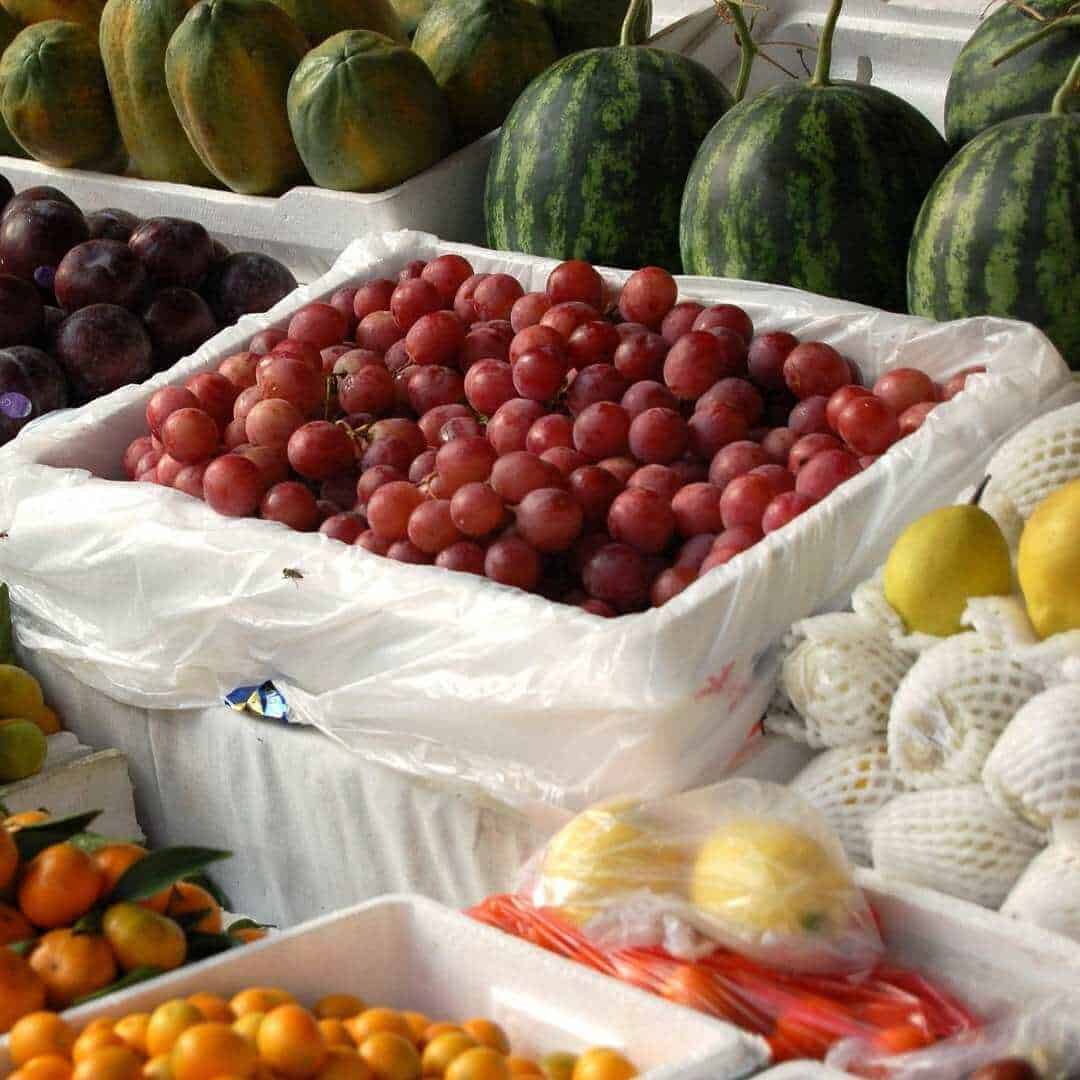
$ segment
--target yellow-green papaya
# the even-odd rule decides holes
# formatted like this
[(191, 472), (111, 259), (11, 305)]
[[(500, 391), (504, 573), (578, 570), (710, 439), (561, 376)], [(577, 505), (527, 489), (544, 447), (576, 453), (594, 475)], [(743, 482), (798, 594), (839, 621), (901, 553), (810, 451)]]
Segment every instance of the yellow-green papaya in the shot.
[(274, 0), (296, 23), (307, 36), (312, 47), (319, 45), (330, 37), (345, 30), (369, 30), (388, 36), (405, 45), (408, 39), (390, 0)]
[(199, 185), (216, 185), (216, 180), (192, 148), (174, 110), (165, 81), (165, 53), (169, 40), (192, 6), (195, 0), (108, 0), (102, 15), (99, 31), (100, 50), (121, 134), (137, 175), (147, 179)]
[(5, 10), (20, 24), (27, 25), (50, 20), (57, 20), (80, 23), (96, 31), (105, 0), (0, 0)]
[(307, 38), (289, 16), (269, 0), (199, 0), (174, 33), (165, 52), (165, 74), (170, 100), (193, 148), (209, 170), (231, 190), (249, 195), (274, 195), (305, 180), (303, 164), (292, 139), (285, 102), (289, 80), (307, 50)]
[[(4, 9), (0, 7), (0, 56), (11, 43), (20, 31), (20, 26)], [(25, 152), (12, 136), (0, 114), (0, 155), (23, 158), (27, 156)], [(2, 100), (2, 85), (0, 85), (0, 100)]]
[(32, 157), (52, 166), (115, 169), (121, 160), (122, 146), (94, 31), (83, 25), (50, 19), (24, 28), (4, 53), (0, 65), (0, 111), (11, 134)]
[(418, 25), (412, 47), (434, 74), (436, 82), (447, 96), (453, 123), (464, 140), (471, 141), (500, 126), (526, 86), (556, 61), (559, 56), (554, 36), (542, 12), (526, 0), (436, 0)]
[(393, 0), (393, 5), (404, 30), (411, 38), (415, 31), (423, 16), (432, 5), (435, 0)]
[(325, 188), (367, 192), (385, 190), (432, 166), (451, 150), (453, 138), (447, 104), (430, 71), (413, 51), (382, 35), (366, 31), (347, 31), (337, 34), (307, 55), (295, 72), (288, 91), (289, 118), (297, 147), (314, 182)]

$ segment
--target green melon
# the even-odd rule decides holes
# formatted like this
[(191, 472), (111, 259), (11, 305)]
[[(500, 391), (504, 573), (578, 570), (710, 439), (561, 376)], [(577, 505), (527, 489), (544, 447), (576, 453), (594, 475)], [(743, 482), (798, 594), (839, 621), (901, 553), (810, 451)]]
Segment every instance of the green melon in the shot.
[(590, 48), (615, 45), (620, 42), (621, 28), (629, 7), (629, 0), (532, 0), (546, 15), (553, 28), (561, 51), (566, 54)]
[(1051, 112), (1012, 118), (989, 128), (966, 145), (945, 168), (927, 196), (915, 228), (907, 266), (910, 312), (942, 320), (977, 315), (999, 315), (1033, 322), (1048, 335), (1074, 370), (1080, 371), (1080, 112), (1067, 112), (1066, 100), (1080, 98), (1080, 55)]
[(435, 0), (393, 0), (393, 5), (402, 26), (407, 35), (411, 37), (415, 32), (417, 26)]
[[(688, 170), (703, 137), (733, 102), (730, 94), (713, 74), (693, 60), (654, 48), (624, 45), (589, 50), (564, 58), (531, 83), (513, 107), (499, 135), (489, 167), (485, 193), (485, 215), (488, 243), (493, 247), (564, 259), (577, 258), (608, 266), (633, 267), (655, 264), (678, 272), (680, 265), (678, 242), (679, 205)], [(642, 7), (635, 2), (626, 22), (630, 25)]]
[(336, 35), (307, 55), (295, 72), (288, 91), (288, 111), (296, 145), (313, 180), (321, 187), (354, 191), (380, 191), (396, 185), (437, 163), (452, 147), (452, 131), (446, 101), (425, 64), (414, 52), (382, 35), (364, 31), (349, 31)]
[(523, 89), (559, 58), (552, 32), (540, 11), (526, 0), (437, 0), (420, 22), (413, 40), (413, 48), (429, 68), (446, 96), (454, 125), (464, 141), (471, 141), (500, 126)]
[(383, 34), (403, 44), (407, 43), (408, 38), (390, 0), (274, 0), (297, 24), (307, 36), (312, 46), (317, 46), (334, 35), (346, 30), (368, 30)]
[(687, 273), (731, 277), (776, 283), (898, 311), (905, 310), (905, 258), (914, 223), (926, 193), (948, 158), (948, 147), (929, 121), (903, 100), (877, 87), (829, 80), (832, 31), (841, 4), (834, 0), (832, 20), (823, 33), (818, 68), (811, 82), (784, 82), (732, 108), (708, 135), (690, 171), (682, 206), (680, 234), (683, 263)]
[[(1044, 25), (1017, 5), (1003, 4), (983, 21), (961, 51), (952, 70), (945, 104), (946, 136), (954, 149), (958, 149), (988, 127), (1015, 116), (1045, 112), (1080, 50), (1080, 26), (1059, 26), (1045, 38), (994, 67), (994, 61), (1007, 50)], [(1076, 5), (1076, 0), (1026, 0), (1024, 7), (1049, 20), (1061, 16)]]

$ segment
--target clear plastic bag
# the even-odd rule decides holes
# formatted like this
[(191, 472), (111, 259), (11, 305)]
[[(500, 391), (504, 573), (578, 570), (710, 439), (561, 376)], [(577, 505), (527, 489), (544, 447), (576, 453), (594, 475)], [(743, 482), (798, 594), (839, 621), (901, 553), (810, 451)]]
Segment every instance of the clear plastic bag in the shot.
[(673, 955), (695, 959), (720, 945), (781, 969), (803, 971), (864, 971), (874, 967), (884, 947), (862, 891), (856, 886), (844, 850), (821, 816), (789, 787), (749, 780), (736, 780), (652, 803), (618, 799), (587, 810), (570, 821), (527, 866), (518, 891), (538, 907), (557, 908), (591, 940), (607, 948), (663, 946)]

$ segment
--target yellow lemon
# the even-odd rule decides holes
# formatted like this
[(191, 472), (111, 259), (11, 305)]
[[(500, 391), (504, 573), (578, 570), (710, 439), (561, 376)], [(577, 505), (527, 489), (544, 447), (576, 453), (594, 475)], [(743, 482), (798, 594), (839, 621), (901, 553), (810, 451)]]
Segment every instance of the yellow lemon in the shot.
[(1029, 616), (1036, 631), (1042, 638), (1080, 628), (1080, 478), (1056, 490), (1038, 505), (1026, 524), (1021, 537), (1017, 564), (1019, 581)]

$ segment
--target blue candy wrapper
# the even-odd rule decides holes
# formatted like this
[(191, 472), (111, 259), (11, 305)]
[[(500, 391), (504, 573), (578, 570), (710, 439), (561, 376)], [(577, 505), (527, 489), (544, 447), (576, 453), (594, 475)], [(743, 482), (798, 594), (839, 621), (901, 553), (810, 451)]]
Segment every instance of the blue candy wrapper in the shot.
[(288, 703), (272, 682), (268, 681), (258, 686), (239, 687), (226, 696), (224, 700), (229, 707), (238, 712), (246, 712), (271, 719), (288, 722)]

